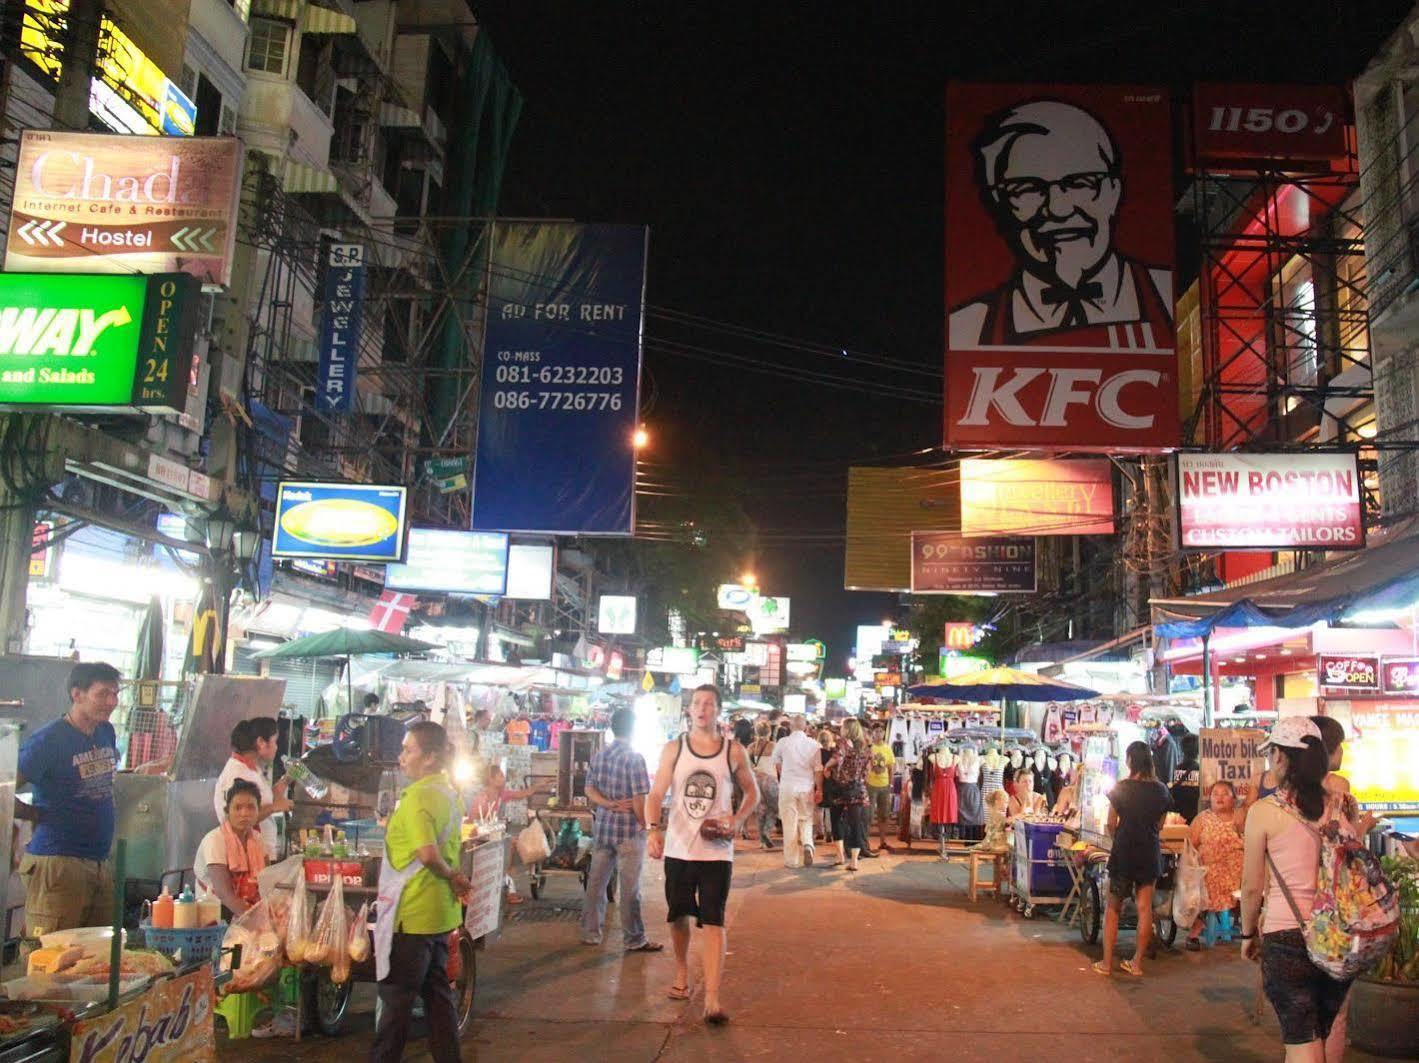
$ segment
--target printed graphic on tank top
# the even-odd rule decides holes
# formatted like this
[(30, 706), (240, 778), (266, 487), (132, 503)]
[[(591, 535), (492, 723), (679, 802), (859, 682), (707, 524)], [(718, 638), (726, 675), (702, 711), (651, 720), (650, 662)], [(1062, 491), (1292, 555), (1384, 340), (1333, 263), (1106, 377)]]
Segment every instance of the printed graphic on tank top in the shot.
[(729, 763), (729, 742), (721, 738), (718, 752), (703, 757), (692, 749), (687, 738), (681, 738), (672, 779), (671, 809), (666, 829), (665, 855), (682, 860), (733, 860), (733, 839), (708, 840), (699, 833), (706, 819), (732, 815), (732, 784)]

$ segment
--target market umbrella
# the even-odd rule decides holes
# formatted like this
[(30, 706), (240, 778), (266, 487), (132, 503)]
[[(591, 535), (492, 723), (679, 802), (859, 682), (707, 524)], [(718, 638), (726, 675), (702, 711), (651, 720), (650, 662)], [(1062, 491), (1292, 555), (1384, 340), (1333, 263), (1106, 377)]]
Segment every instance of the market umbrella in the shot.
[(363, 654), (382, 653), (401, 654), (419, 652), (437, 648), (435, 644), (376, 629), (352, 629), (344, 627), (296, 639), (273, 648), (256, 653), (254, 657), (272, 659), (281, 658), (288, 659), (334, 657), (344, 657), (347, 680), (347, 700), (349, 711), (353, 712), (351, 656)]
[(907, 688), (909, 696), (968, 701), (989, 701), (1009, 699), (1019, 701), (1070, 701), (1100, 697), (1098, 691), (1062, 680), (1048, 678), (1032, 673), (1004, 667), (994, 667), (952, 678), (937, 680)]
[(161, 680), (164, 649), (164, 617), (160, 600), (154, 595), (149, 601), (139, 628), (134, 671), (134, 678), (138, 680), (154, 681)]

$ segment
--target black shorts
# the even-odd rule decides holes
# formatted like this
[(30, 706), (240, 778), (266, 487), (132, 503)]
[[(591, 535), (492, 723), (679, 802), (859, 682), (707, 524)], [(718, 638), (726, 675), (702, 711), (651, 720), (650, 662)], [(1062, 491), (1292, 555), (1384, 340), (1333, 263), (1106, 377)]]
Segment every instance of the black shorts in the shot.
[(684, 860), (666, 856), (664, 860), (665, 891), (668, 908), (667, 923), (686, 917), (695, 917), (698, 926), (724, 926), (725, 912), (731, 882), (733, 863), (729, 860)]
[(1299, 929), (1263, 934), (1261, 940), (1263, 988), (1278, 1016), (1285, 1044), (1303, 1044), (1327, 1037), (1351, 987), (1351, 982), (1333, 979), (1310, 960), (1302, 933)]
[(1150, 878), (1139, 880), (1110, 872), (1109, 877), (1109, 891), (1111, 895), (1125, 900), (1134, 896), (1137, 890), (1146, 887), (1155, 886), (1157, 878)]

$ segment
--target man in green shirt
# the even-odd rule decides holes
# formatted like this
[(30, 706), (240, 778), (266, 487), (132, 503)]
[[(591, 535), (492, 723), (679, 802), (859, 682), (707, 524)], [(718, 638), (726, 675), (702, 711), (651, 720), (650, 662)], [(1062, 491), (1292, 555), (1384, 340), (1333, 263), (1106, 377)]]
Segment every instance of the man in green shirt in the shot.
[(429, 1051), (435, 1063), (459, 1063), (455, 996), (447, 973), (449, 933), (462, 922), (461, 900), (469, 894), (470, 883), (458, 869), (464, 808), (444, 771), (450, 749), (444, 728), (423, 720), (407, 727), (398, 764), (411, 781), (387, 823), (384, 856), (379, 879), (375, 937), (375, 951), (381, 1009), (372, 1055), (374, 1063), (395, 1063), (403, 1057), (416, 996), (423, 999), (429, 1027)]

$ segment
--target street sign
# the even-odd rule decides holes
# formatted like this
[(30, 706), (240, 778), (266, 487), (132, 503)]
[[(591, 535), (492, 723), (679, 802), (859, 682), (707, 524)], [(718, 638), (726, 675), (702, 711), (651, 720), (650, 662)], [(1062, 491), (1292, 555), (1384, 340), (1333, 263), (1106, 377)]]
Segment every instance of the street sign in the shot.
[(185, 408), (195, 340), (198, 284), (185, 274), (110, 276), (0, 273), (0, 407), (121, 408), (177, 414)]
[(159, 137), (23, 130), (21, 137), (4, 270), (119, 274), (184, 272), (207, 285), (229, 285), (242, 157), (241, 142), (232, 137)]

